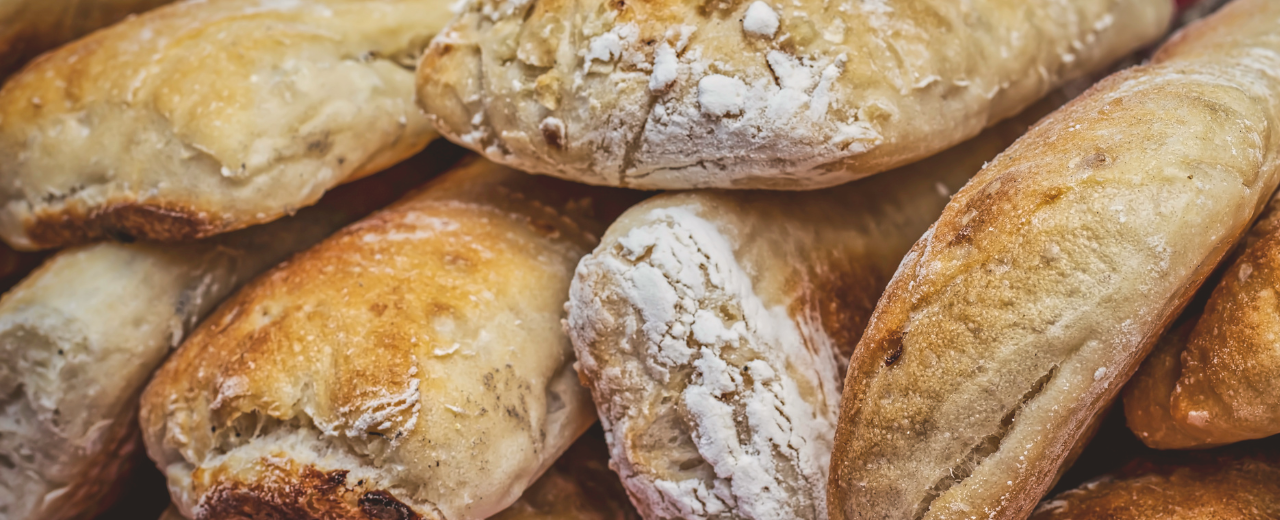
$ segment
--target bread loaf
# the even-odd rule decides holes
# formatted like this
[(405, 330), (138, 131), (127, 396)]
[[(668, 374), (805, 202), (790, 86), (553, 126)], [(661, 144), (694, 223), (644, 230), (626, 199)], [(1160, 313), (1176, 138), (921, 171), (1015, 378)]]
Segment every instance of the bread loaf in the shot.
[(513, 504), (490, 520), (640, 520), (617, 476), (608, 466), (609, 455), (602, 431), (596, 426), (583, 435)]
[(1032, 0), (794, 1), (638, 2), (594, 0), (585, 3), (468, 1), (423, 57), (418, 73), (419, 100), (442, 134), (495, 160), (525, 170), (595, 184), (653, 189), (718, 188), (810, 189), (834, 185), (919, 160), (976, 135), (984, 127), (1021, 111), (1061, 82), (1099, 68), (1160, 37), (1173, 15), (1171, 0)]
[(1276, 290), (1280, 283), (1280, 199), (1273, 199), (1266, 213), (1250, 231), (1242, 253), (1225, 272), (1202, 312), (1178, 333), (1167, 334), (1126, 388), (1124, 395), (1127, 420), (1134, 433), (1148, 445), (1159, 449), (1199, 448), (1271, 436), (1280, 433), (1280, 393), (1275, 383), (1280, 380), (1280, 353), (1276, 349), (1276, 339), (1280, 331), (1280, 318)]
[(0, 520), (42, 520), (87, 518), (111, 505), (141, 445), (136, 420), (137, 400), (151, 373), (203, 316), (240, 284), (294, 252), (315, 243), (343, 225), (393, 200), (402, 190), (422, 182), (432, 170), (434, 161), (448, 158), (448, 154), (425, 154), (387, 173), (340, 189), (331, 197), (293, 217), (197, 243), (174, 245), (102, 243), (63, 250), (0, 299), (0, 434)]
[(220, 0), (175, 3), (123, 22), (49, 53), (0, 88), (0, 237), (18, 249), (59, 247), (109, 236), (164, 241), (198, 238), (276, 219), (315, 202), (329, 188), (385, 168), (419, 151), (435, 134), (413, 103), (413, 65), (427, 42), (446, 21), (449, 0)]
[(559, 324), (574, 264), (596, 243), (606, 224), (632, 195), (530, 176), (483, 161), (472, 161), (395, 204), (347, 228), (254, 281), (225, 302), (158, 371), (142, 397), (141, 422), (148, 453), (167, 476), (172, 496), (184, 514), (197, 520), (246, 517), (483, 519), (506, 509), (595, 419), (589, 396), (572, 369), (573, 350)]
[(40, 53), (84, 35), (96, 29), (115, 23), (130, 14), (144, 11), (169, 2), (171, 0), (101, 0), (84, 2), (67, 0), (5, 0), (0, 6), (0, 81)]
[(1255, 444), (1247, 448), (1221, 452), (1183, 454), (1133, 462), (1114, 474), (1107, 475), (1043, 502), (1031, 516), (1031, 520), (1150, 520), (1271, 520), (1280, 517), (1280, 462), (1273, 445)]
[(940, 155), (887, 175), (836, 188), (809, 192), (699, 191), (659, 195), (632, 208), (613, 224), (596, 250), (579, 264), (570, 293), (568, 329), (579, 357), (579, 372), (591, 389), (611, 442), (612, 460), (645, 519), (826, 518), (825, 486), (840, 392), (840, 377), (877, 298), (905, 252), (936, 217), (952, 193), (1034, 121), (1034, 113), (1023, 120), (1010, 121)]
[(1150, 64), (1113, 75), (1044, 120), (993, 161), (953, 198), (936, 224), (912, 249), (888, 286), (853, 357), (846, 379), (830, 481), (832, 518), (1023, 518), (1053, 483), (1063, 463), (1203, 279), (1246, 230), (1280, 180), (1280, 3), (1268, 0), (1237, 0), (1211, 17), (1187, 28), (1159, 51)]

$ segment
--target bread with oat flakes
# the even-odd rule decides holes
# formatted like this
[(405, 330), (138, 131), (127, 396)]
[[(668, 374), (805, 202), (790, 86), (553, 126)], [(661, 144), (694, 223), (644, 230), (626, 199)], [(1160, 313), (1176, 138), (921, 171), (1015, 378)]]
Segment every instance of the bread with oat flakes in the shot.
[(883, 0), (793, 1), (710, 0), (696, 2), (597, 0), (580, 3), (561, 1), (467, 0), (457, 18), (435, 39), (418, 68), (418, 98), (442, 134), (495, 160), (523, 170), (592, 184), (654, 189), (719, 188), (810, 189), (834, 185), (919, 160), (976, 135), (983, 128), (1020, 111), (1064, 81), (1098, 69), (1161, 36), (1172, 18), (1171, 0)]

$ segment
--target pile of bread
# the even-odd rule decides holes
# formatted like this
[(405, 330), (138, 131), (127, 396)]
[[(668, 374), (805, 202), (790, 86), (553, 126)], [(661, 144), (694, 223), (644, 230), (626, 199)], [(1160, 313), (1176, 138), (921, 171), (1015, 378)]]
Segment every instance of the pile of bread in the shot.
[[(166, 477), (173, 519), (889, 519), (1280, 518), (1280, 446), (1266, 439), (1280, 427), (1280, 202), (1269, 204), (1280, 180), (1280, 0), (921, 0), (459, 0), (22, 0), (0, 3), (0, 230), (10, 284), (0, 302), (0, 520), (90, 519), (113, 504), (142, 449)], [(1149, 447), (1199, 452), (1141, 458), (1076, 489), (1050, 494), (1120, 396), (1131, 431)]]

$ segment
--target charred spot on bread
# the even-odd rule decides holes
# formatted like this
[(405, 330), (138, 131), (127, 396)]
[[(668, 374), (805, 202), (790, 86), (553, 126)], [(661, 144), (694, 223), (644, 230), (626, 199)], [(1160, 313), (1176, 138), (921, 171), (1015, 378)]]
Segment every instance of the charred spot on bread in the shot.
[(348, 470), (323, 471), (311, 466), (301, 468), (273, 466), (252, 482), (229, 480), (218, 483), (205, 494), (196, 510), (196, 520), (256, 519), (285, 520), (325, 520), (337, 518), (377, 520), (421, 520), (421, 516), (385, 490), (370, 490), (361, 494), (358, 488), (367, 483), (362, 478), (354, 489), (348, 486)]
[(404, 504), (395, 499), (389, 492), (378, 490), (365, 493), (358, 501), (361, 511), (372, 520), (419, 520), (421, 517)]
[(39, 213), (25, 223), (26, 233), (36, 248), (85, 243), (103, 238), (112, 238), (125, 243), (139, 239), (147, 241), (172, 242), (199, 239), (229, 230), (228, 223), (211, 219), (206, 213), (175, 205), (161, 205), (131, 201), (112, 204), (86, 212), (76, 209), (53, 210)]

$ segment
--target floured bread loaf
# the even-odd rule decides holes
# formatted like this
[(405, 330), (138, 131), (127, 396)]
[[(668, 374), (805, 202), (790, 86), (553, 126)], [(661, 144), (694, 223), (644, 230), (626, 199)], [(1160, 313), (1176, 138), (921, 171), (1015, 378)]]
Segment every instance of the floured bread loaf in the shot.
[(1115, 472), (1060, 494), (1042, 503), (1031, 517), (1032, 520), (1272, 520), (1280, 517), (1280, 458), (1274, 449), (1274, 440), (1270, 446), (1257, 443), (1224, 452), (1189, 453), (1161, 457), (1156, 461), (1138, 460)]
[(1148, 445), (1159, 449), (1198, 448), (1266, 437), (1280, 433), (1280, 353), (1277, 349), (1277, 339), (1280, 335), (1280, 252), (1280, 199), (1273, 199), (1267, 212), (1251, 230), (1243, 252), (1226, 271), (1208, 301), (1202, 314), (1182, 330), (1167, 334), (1150, 357), (1145, 361), (1124, 393), (1127, 420), (1134, 433)]
[(384, 174), (343, 188), (296, 216), (198, 243), (177, 245), (99, 243), (58, 252), (0, 300), (0, 520), (42, 520), (88, 518), (112, 504), (140, 446), (136, 417), (138, 397), (154, 369), (196, 323), (237, 286), (296, 251), (318, 242), (339, 227), (393, 200), (398, 193), (423, 181), (437, 158), (426, 154)]
[(527, 175), (483, 161), (473, 161), (268, 272), (226, 301), (159, 370), (142, 397), (141, 422), (148, 453), (167, 476), (172, 497), (185, 515), (197, 520), (274, 515), (281, 518), (482, 519), (506, 509), (595, 419), (593, 408), (572, 367), (574, 351), (559, 324), (574, 265), (595, 243), (608, 222), (634, 195)]
[(446, 20), (449, 0), (220, 0), (185, 2), (163, 7), (93, 34), (42, 57), (0, 89), (0, 238), (21, 249), (57, 247), (107, 236), (169, 241), (197, 238), (272, 220), (315, 202), (330, 187), (380, 170), (419, 151), (435, 134), (413, 102), (413, 67), (421, 50)]
[(1053, 483), (1062, 464), (1202, 280), (1246, 230), (1280, 180), (1280, 3), (1269, 0), (1237, 0), (1211, 17), (1187, 28), (1159, 51), (1151, 64), (1115, 74), (1045, 119), (993, 161), (953, 198), (936, 224), (912, 249), (888, 286), (853, 357), (845, 383), (830, 484), (832, 518), (1023, 518)]
[(570, 293), (568, 329), (579, 357), (579, 372), (591, 389), (611, 443), (612, 461), (643, 515), (649, 519), (826, 518), (825, 488), (843, 371), (878, 296), (906, 251), (936, 217), (954, 191), (1024, 130), (1035, 115), (1028, 114), (1025, 122), (1011, 120), (956, 148), (888, 175), (837, 188), (812, 192), (704, 191), (663, 194), (633, 207), (610, 227), (600, 246), (579, 264)]
[(61, 0), (2, 0), (0, 4), (0, 81), (40, 53), (84, 35), (96, 29), (115, 23), (130, 14), (144, 11), (167, 3), (172, 0), (105, 0), (83, 1)]
[(1019, 112), (1062, 81), (1099, 68), (1162, 35), (1172, 16), (1171, 0), (911, 0), (640, 2), (592, 0), (585, 3), (467, 0), (456, 18), (428, 50), (419, 68), (418, 98), (444, 136), (519, 169), (595, 184), (653, 189), (720, 188), (811, 189), (834, 185), (918, 160), (976, 135), (984, 127)]
[(602, 431), (595, 426), (576, 441), (516, 502), (500, 513), (490, 518), (494, 520), (640, 520), (617, 476), (608, 466), (609, 455)]

